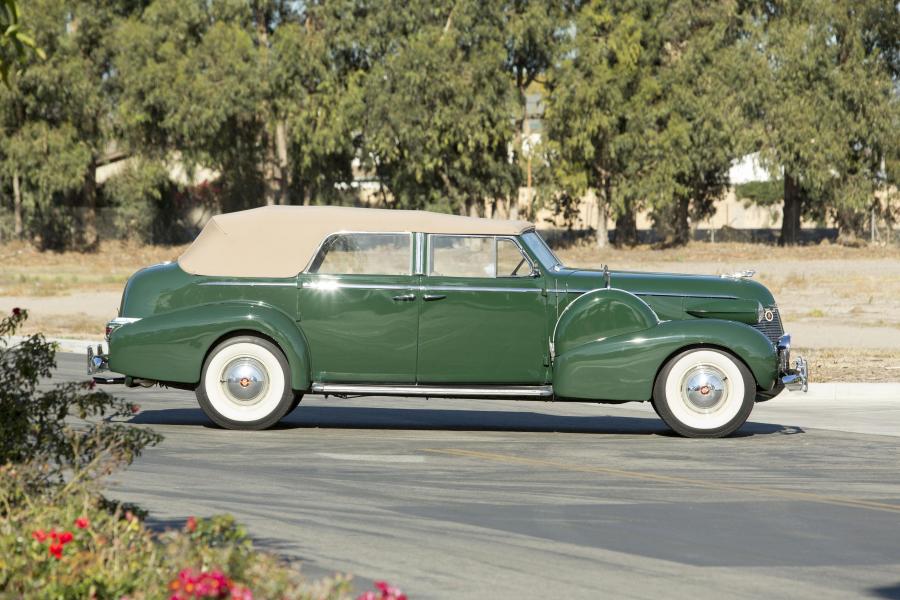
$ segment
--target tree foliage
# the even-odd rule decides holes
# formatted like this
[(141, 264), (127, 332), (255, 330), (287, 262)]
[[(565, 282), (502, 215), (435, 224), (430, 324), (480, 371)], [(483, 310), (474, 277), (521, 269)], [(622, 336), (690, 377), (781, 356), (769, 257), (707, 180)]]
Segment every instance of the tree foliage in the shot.
[[(492, 203), (516, 199), (534, 168), (543, 206), (569, 221), (585, 196), (595, 199), (598, 242), (605, 243), (607, 216), (615, 219), (617, 243), (637, 240), (636, 212), (649, 211), (661, 236), (671, 243), (685, 243), (727, 188), (730, 164), (748, 153), (758, 152), (773, 178), (784, 182), (783, 242), (796, 243), (801, 216), (834, 219), (844, 231), (858, 230), (869, 210), (889, 210), (875, 198), (896, 184), (899, 167), (900, 12), (891, 0), (719, 0), (712, 3), (695, 0), (507, 0), (491, 3), (468, 0), (310, 0), (33, 0), (11, 12), (12, 0), (2, 0), (0, 62), (28, 67), (0, 91), (0, 208), (8, 207), (15, 235), (30, 237), (47, 247), (96, 244), (98, 211), (113, 211), (118, 228), (154, 240), (190, 234), (186, 216), (196, 198), (221, 211), (271, 204), (368, 202), (384, 206), (479, 214)], [(526, 107), (532, 94), (546, 107), (539, 149), (534, 150)], [(107, 183), (97, 181), (97, 168), (126, 159)], [(21, 18), (35, 34), (33, 40), (8, 24)], [(46, 51), (46, 61), (25, 49), (32, 43)]]

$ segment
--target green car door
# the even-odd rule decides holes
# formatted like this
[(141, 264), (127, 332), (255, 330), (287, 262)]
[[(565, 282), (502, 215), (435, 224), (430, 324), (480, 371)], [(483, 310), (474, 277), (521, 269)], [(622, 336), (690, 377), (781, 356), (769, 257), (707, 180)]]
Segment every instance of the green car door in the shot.
[(533, 275), (533, 264), (512, 237), (431, 234), (427, 236), (425, 273), (422, 277), (416, 379), (421, 384), (449, 383), (520, 384), (540, 384), (548, 381), (549, 354), (546, 310), (547, 306), (543, 277)]
[(412, 274), (413, 236), (407, 233), (339, 233), (326, 239), (308, 268), (298, 279), (299, 292), (298, 313), (299, 325), (308, 343), (313, 381), (326, 382), (412, 383), (415, 379), (418, 321), (417, 280)]

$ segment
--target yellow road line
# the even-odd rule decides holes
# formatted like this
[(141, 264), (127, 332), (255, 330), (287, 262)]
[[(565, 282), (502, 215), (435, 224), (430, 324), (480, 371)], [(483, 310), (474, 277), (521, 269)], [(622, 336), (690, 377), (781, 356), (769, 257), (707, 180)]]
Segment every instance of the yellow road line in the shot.
[(684, 485), (724, 491), (737, 491), (795, 500), (804, 500), (817, 503), (900, 513), (900, 505), (879, 502), (860, 499), (838, 497), (752, 485), (722, 483), (689, 478), (604, 467), (593, 466), (522, 457), (517, 456), (452, 448), (424, 448), (424, 452), (479, 459), (488, 461), (537, 467), (546, 467), (566, 471), (603, 474), (621, 478), (636, 479), (676, 485)]

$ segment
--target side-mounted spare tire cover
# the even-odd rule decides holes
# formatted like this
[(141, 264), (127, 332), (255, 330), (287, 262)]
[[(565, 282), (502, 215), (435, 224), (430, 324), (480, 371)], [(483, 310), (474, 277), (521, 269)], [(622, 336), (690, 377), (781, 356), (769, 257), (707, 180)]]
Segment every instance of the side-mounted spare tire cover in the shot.
[(573, 301), (561, 315), (556, 325), (553, 338), (555, 354), (560, 355), (583, 344), (621, 335), (650, 329), (660, 323), (657, 315), (643, 300), (628, 292), (616, 289), (598, 289), (584, 294)]

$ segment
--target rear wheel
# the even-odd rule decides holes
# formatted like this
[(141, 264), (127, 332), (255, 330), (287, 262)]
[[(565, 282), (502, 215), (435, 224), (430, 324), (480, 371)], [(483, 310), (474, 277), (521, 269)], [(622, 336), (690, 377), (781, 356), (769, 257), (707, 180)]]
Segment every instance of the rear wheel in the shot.
[(654, 387), (653, 400), (654, 408), (667, 425), (677, 433), (685, 437), (708, 438), (728, 436), (738, 430), (745, 422), (752, 411), (756, 394), (755, 380), (747, 367), (741, 362), (725, 352), (707, 348), (687, 350), (672, 358), (659, 373)]
[(204, 364), (201, 381), (196, 391), (199, 404), (208, 417), (219, 426), (230, 429), (255, 430), (268, 428), (275, 424), (294, 407), (295, 395), (291, 388), (289, 364), (279, 348), (269, 341), (251, 336), (241, 336), (226, 340), (211, 351)]

